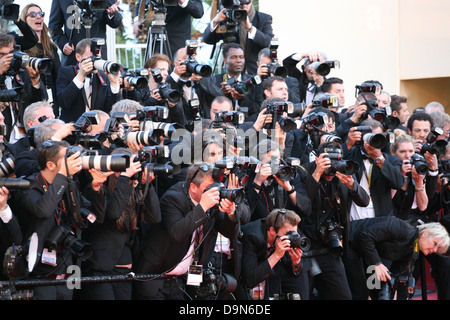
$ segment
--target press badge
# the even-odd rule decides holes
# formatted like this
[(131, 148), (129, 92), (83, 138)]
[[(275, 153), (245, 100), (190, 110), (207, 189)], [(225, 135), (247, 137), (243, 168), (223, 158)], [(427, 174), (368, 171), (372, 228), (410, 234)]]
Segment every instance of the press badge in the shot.
[(202, 272), (203, 268), (202, 265), (191, 265), (189, 268), (188, 272), (187, 281), (186, 285), (200, 286), (203, 280), (202, 279)]
[(50, 251), (46, 248), (43, 249), (43, 250), (41, 262), (44, 264), (46, 264), (52, 266), (57, 266), (57, 263), (56, 250), (52, 251)]

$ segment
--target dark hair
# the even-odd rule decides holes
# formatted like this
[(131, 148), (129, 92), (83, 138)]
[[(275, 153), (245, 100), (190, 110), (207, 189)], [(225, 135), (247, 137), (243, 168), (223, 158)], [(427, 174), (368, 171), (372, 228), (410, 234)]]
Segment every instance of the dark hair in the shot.
[(170, 67), (171, 65), (171, 61), (169, 57), (167, 55), (163, 54), (154, 54), (154, 55), (147, 59), (144, 64), (144, 68), (147, 68), (154, 69), (158, 61), (163, 61), (167, 62)]
[(391, 102), (390, 104), (392, 111), (400, 112), (401, 108), (401, 103), (405, 103), (407, 102), (407, 98), (402, 96), (395, 95), (391, 95)]
[(262, 56), (270, 58), (270, 49), (268, 48), (264, 48), (260, 50), (258, 54), (258, 61), (260, 60)]
[(228, 53), (231, 48), (238, 49), (244, 50), (243, 49), (243, 48), (240, 44), (236, 43), (229, 43), (225, 45), (224, 44), (222, 51), (223, 57), (225, 60), (228, 56)]
[(38, 148), (37, 159), (41, 171), (47, 168), (47, 162), (50, 161), (56, 164), (60, 157), (60, 152), (61, 148), (66, 148), (70, 146), (69, 142), (63, 141), (59, 141), (47, 140)]
[(266, 79), (262, 82), (262, 87), (263, 93), (265, 90), (269, 90), (270, 91), (273, 85), (274, 81), (286, 82), (285, 78), (284, 78), (280, 76), (274, 76)]
[(408, 120), (407, 124), (407, 128), (412, 131), (413, 123), (415, 121), (429, 121), (430, 125), (430, 127), (431, 129), (434, 125), (432, 118), (429, 113), (423, 112), (415, 112), (417, 113), (413, 113)]
[(10, 34), (0, 33), (0, 46), (1, 48), (10, 46), (11, 44), (15, 44), (15, 40), (14, 36)]
[(321, 87), (321, 91), (324, 92), (330, 92), (331, 89), (333, 84), (343, 84), (343, 80), (339, 78), (335, 77), (330, 77), (332, 78), (328, 78), (324, 79), (324, 81)]
[[(189, 189), (190, 184), (193, 183), (197, 186), (201, 186), (199, 185), (204, 181), (206, 177), (211, 176), (212, 176), (212, 168), (209, 163), (203, 162), (201, 163), (197, 163), (193, 164), (188, 168), (186, 176), (186, 182), (188, 182), (187, 189)], [(207, 171), (203, 171), (201, 168), (205, 165), (209, 167)]]

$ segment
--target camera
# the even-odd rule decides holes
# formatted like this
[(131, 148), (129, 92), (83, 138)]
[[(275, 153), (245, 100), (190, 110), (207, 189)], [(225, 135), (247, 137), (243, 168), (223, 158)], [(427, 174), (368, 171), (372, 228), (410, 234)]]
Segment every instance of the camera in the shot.
[(313, 107), (322, 107), (327, 109), (331, 107), (334, 108), (338, 108), (339, 106), (339, 101), (338, 97), (331, 95), (333, 94), (326, 93), (322, 93), (324, 94), (319, 94), (314, 97), (313, 102), (312, 100)]
[(169, 112), (169, 108), (164, 106), (146, 106), (141, 110), (137, 110), (135, 119), (141, 122), (144, 121), (153, 121), (155, 122), (164, 121), (168, 118)]
[(30, 67), (36, 71), (42, 72), (42, 73), (46, 72), (50, 69), (51, 65), (51, 59), (47, 58), (40, 58), (30, 57), (27, 53), (20, 51), (20, 45), (14, 45), (14, 49), (11, 53), (13, 54), (10, 64), (10, 68), (6, 74), (13, 75), (26, 68), (26, 67)]
[(234, 174), (238, 179), (240, 186), (244, 186), (248, 184), (249, 180), (249, 172), (254, 172), (258, 163), (260, 163), (260, 161), (254, 157), (250, 156), (251, 157), (243, 156), (227, 156), (222, 159), (215, 162), (215, 166), (222, 168), (228, 169), (230, 174)]
[(331, 161), (331, 166), (325, 170), (323, 174), (327, 176), (333, 175), (337, 172), (340, 172), (346, 175), (353, 175), (359, 171), (359, 164), (351, 160), (342, 160), (342, 150), (337, 150), (333, 148), (325, 148), (324, 151), (328, 154), (327, 156)]
[(0, 102), (17, 102), (21, 100), (21, 97), (24, 92), (23, 91), (23, 87), (17, 87), (10, 89), (3, 89), (3, 88), (7, 88), (3, 86), (5, 85), (1, 85), (3, 90), (0, 90)]
[(182, 95), (179, 91), (172, 89), (168, 83), (163, 83), (163, 77), (161, 73), (161, 69), (159, 68), (155, 68), (151, 70), (152, 76), (155, 82), (158, 83), (158, 90), (160, 95), (163, 100), (167, 100), (171, 102), (176, 103), (180, 100)]
[(439, 127), (433, 127), (427, 137), (427, 142), (423, 144), (420, 153), (423, 154), (428, 151), (432, 154), (438, 154), (445, 153), (448, 142), (445, 140), (437, 140), (438, 136), (443, 134), (443, 129)]
[(215, 119), (213, 121), (213, 125), (212, 123), (213, 128), (220, 128), (222, 123), (230, 123), (237, 127), (245, 122), (245, 115), (243, 112), (235, 111), (216, 111), (215, 115)]
[[(240, 22), (246, 21), (247, 17), (247, 11), (239, 8), (240, 5), (247, 2), (244, 0), (221, 0), (220, 3), (222, 7), (228, 9), (225, 13), (226, 17), (225, 21), (220, 21), (215, 33), (224, 33), (230, 35), (236, 30)], [(236, 37), (232, 37), (233, 39), (225, 39), (231, 41), (235, 38)]]
[(182, 77), (190, 77), (193, 73), (199, 75), (203, 77), (209, 77), (212, 73), (212, 69), (209, 65), (205, 64), (199, 64), (194, 57), (196, 53), (198, 46), (198, 42), (194, 40), (186, 40), (186, 52), (188, 57), (184, 63), (186, 66), (186, 73), (183, 74)]
[(128, 82), (130, 86), (140, 89), (146, 88), (148, 84), (148, 69), (144, 68), (139, 68), (135, 69), (129, 69), (123, 72), (122, 74), (122, 78)]
[(164, 176), (168, 176), (172, 175), (174, 171), (174, 167), (167, 163), (162, 164), (155, 162), (160, 158), (169, 158), (169, 151), (168, 146), (161, 146), (147, 146), (139, 150), (134, 162), (140, 162), (142, 166), (142, 171), (134, 175), (131, 179), (140, 181), (143, 173), (144, 169), (147, 168), (149, 172), (153, 172), (156, 175)]
[(326, 113), (322, 112), (319, 112), (315, 113), (311, 113), (302, 119), (302, 125), (307, 128), (310, 127), (315, 128), (313, 129), (318, 129), (325, 125), (329, 123), (328, 115)]
[(161, 122), (151, 121), (147, 120), (140, 123), (140, 130), (147, 131), (153, 131), (153, 135), (156, 139), (157, 135), (157, 134), (165, 137), (170, 139), (172, 135), (175, 131), (179, 129), (183, 129), (183, 126), (182, 126), (177, 123), (171, 123)]
[(367, 81), (365, 82), (364, 82), (360, 85), (356, 85), (355, 88), (355, 97), (362, 93), (372, 93), (376, 95), (379, 95), (381, 92), (382, 88), (381, 84), (380, 84), (376, 82)]
[(14, 0), (1, 0), (0, 3), (0, 15), (3, 19), (8, 20), (18, 20), (19, 16), (20, 9), (20, 5), (16, 4), (13, 4)]
[(395, 135), (392, 133), (377, 133), (379, 134), (371, 133), (367, 133), (363, 135), (363, 141), (367, 143), (373, 147), (373, 148), (380, 149), (384, 148), (387, 144), (392, 143), (395, 141)]
[[(366, 134), (371, 134), (372, 132), (372, 127), (370, 126), (356, 126), (354, 131), (359, 131), (361, 133), (361, 137), (362, 137)], [(359, 146), (363, 145), (363, 139), (362, 139), (355, 142), (355, 146)]]
[(269, 164), (272, 170), (272, 175), (275, 175), (282, 180), (287, 181), (288, 181), (294, 178), (296, 171), (294, 167), (295, 160), (293, 163), (289, 164), (283, 159), (272, 158)]
[(9, 190), (28, 190), (30, 187), (30, 181), (24, 179), (16, 178), (0, 178), (0, 187), (5, 187)]
[(396, 117), (392, 116), (392, 110), (390, 106), (387, 106), (383, 108), (373, 108), (369, 111), (369, 115), (375, 120), (379, 121), (383, 126), (385, 129), (389, 129), (393, 130), (393, 129), (397, 128), (400, 123), (400, 120)]
[(273, 74), (275, 76), (280, 76), (284, 78), (287, 77), (288, 73), (287, 68), (286, 68), (282, 66), (278, 63), (277, 50), (279, 46), (279, 43), (277, 38), (273, 38), (270, 43), (269, 49), (271, 62), (267, 65), (268, 71), (268, 75), (263, 78), (268, 78), (269, 76)]
[(327, 76), (330, 72), (332, 68), (337, 69), (341, 68), (340, 67), (340, 62), (337, 60), (329, 60), (331, 61), (320, 62), (318, 61), (310, 63), (309, 67), (314, 70), (320, 75), (323, 76)]
[(243, 188), (241, 188), (227, 189), (223, 183), (218, 181), (216, 181), (207, 188), (206, 190), (216, 187), (218, 188), (220, 199), (227, 199), (235, 203), (241, 203), (245, 198), (245, 192)]
[(130, 163), (130, 159), (128, 155), (124, 154), (116, 154), (112, 155), (85, 155), (81, 157), (82, 163), (82, 169), (96, 169), (105, 172), (109, 171), (120, 172), (124, 172), (129, 167)]
[(322, 240), (326, 245), (330, 252), (335, 253), (341, 254), (343, 250), (343, 247), (341, 242), (342, 238), (342, 228), (339, 223), (331, 220), (332, 219), (328, 219), (320, 226), (319, 230)]
[(272, 122), (264, 124), (264, 128), (268, 130), (275, 129), (277, 121), (279, 123), (282, 130), (286, 132), (297, 128), (297, 125), (293, 119), (289, 117), (284, 117), (282, 114), (287, 113), (288, 115), (293, 113), (294, 109), (294, 104), (288, 101), (287, 102), (283, 101), (274, 101), (269, 104), (266, 108), (265, 114), (272, 114)]
[(92, 254), (93, 248), (91, 244), (87, 243), (80, 239), (76, 238), (73, 232), (62, 226), (55, 226), (50, 232), (45, 242), (45, 246), (50, 249), (59, 251), (63, 251), (64, 249), (68, 249), (79, 258), (82, 260), (88, 259)]
[(294, 248), (298, 248), (302, 250), (304, 252), (309, 250), (311, 245), (311, 243), (310, 239), (304, 236), (300, 236), (300, 234), (294, 231), (289, 231), (284, 235), (288, 237), (287, 238), (291, 243), (291, 247)]
[(232, 77), (228, 79), (227, 84), (234, 88), (238, 93), (247, 95), (252, 93), (253, 90), (255, 86), (261, 83), (261, 79), (259, 75), (256, 75), (244, 81), (239, 81), (236, 77)]
[(94, 55), (89, 58), (86, 59), (90, 59), (92, 60), (94, 69), (113, 74), (117, 74), (120, 70), (121, 68), (120, 64), (111, 61), (107, 61), (102, 59), (100, 54), (101, 46), (105, 45), (105, 39), (99, 38), (92, 38), (91, 41), (91, 51)]
[(415, 167), (415, 169), (419, 174), (424, 175), (429, 172), (429, 168), (428, 164), (423, 156), (419, 154), (413, 154), (409, 162), (409, 164), (410, 164)]
[(9, 155), (9, 156), (5, 158), (1, 163), (0, 161), (0, 177), (6, 177), (13, 173), (14, 173), (14, 163), (15, 159), (13, 155)]

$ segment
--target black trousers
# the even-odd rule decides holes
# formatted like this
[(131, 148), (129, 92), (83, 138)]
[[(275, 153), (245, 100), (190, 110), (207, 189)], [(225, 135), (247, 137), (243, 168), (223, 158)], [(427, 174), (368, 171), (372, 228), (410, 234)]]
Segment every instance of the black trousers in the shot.
[(310, 275), (309, 279), (310, 283), (313, 283), (319, 294), (321, 299), (328, 300), (351, 300), (352, 296), (348, 282), (343, 262), (342, 261), (341, 256), (330, 253), (319, 255), (312, 257), (316, 260), (321, 272), (314, 276)]

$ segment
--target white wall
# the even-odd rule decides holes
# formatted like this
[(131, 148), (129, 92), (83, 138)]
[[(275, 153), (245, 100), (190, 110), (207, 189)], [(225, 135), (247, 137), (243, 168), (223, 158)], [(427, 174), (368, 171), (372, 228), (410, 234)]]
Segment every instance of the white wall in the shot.
[(283, 58), (294, 52), (303, 52), (313, 50), (318, 50), (327, 53), (329, 59), (341, 60), (341, 69), (333, 71), (329, 74), (344, 79), (347, 103), (354, 103), (355, 86), (366, 80), (373, 79), (379, 80), (391, 94), (399, 92), (398, 69), (398, 2), (394, 0), (375, 0), (370, 1), (346, 0), (337, 1), (333, 0), (319, 0), (313, 1), (295, 0), (259, 0), (261, 11), (272, 15), (274, 34), (279, 38), (280, 44), (278, 57)]

